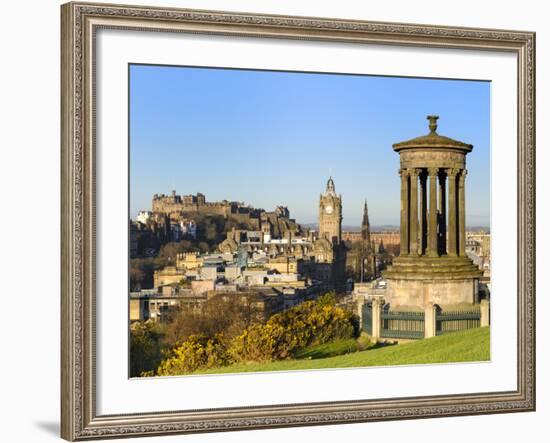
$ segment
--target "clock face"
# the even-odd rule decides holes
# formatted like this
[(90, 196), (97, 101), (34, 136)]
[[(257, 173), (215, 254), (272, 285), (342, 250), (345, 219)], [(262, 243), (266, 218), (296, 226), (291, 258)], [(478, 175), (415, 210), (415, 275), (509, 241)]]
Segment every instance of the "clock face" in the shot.
[(329, 205), (325, 207), (325, 212), (328, 214), (332, 214), (333, 212), (333, 207), (330, 205)]

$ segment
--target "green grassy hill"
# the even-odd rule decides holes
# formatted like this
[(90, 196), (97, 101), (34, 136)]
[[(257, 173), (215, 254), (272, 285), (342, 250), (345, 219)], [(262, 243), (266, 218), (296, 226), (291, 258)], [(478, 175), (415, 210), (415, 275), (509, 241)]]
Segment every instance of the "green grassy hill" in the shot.
[[(490, 350), (489, 327), (484, 327), (444, 335), (437, 337), (389, 346), (377, 347), (363, 351), (355, 352), (354, 340), (343, 340), (327, 345), (323, 345), (301, 353), (305, 358), (264, 363), (239, 364), (203, 371), (199, 373), (225, 373), (294, 370), (379, 366), (394, 365), (461, 362), (470, 361), (490, 361)], [(342, 355), (330, 356), (344, 352), (348, 352)]]

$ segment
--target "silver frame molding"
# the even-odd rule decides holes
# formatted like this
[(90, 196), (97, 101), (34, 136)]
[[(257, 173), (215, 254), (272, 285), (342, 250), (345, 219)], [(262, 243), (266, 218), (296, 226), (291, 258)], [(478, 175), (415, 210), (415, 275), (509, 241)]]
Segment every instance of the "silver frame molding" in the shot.
[[(61, 184), (62, 291), (61, 312), (61, 436), (70, 441), (104, 438), (268, 428), (527, 411), (535, 411), (535, 34), (531, 32), (372, 22), (335, 19), (261, 15), (257, 14), (81, 3), (61, 5), (61, 75), (62, 85), (61, 108), (62, 171)], [(169, 32), (180, 32), (255, 37), (418, 46), (434, 48), (456, 48), (511, 52), (518, 56), (518, 283), (517, 292), (518, 314), (518, 378), (516, 391), (453, 395), (246, 407), (98, 416), (95, 407), (95, 163), (94, 118), (95, 114), (94, 37), (98, 28)]]

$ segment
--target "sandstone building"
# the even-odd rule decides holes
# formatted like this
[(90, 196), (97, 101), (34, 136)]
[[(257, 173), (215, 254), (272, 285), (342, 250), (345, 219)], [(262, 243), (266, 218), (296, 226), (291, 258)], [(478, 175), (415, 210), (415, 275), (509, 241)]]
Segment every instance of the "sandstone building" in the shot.
[(393, 249), (398, 248), (400, 244), (400, 231), (389, 231), (383, 231), (371, 232), (371, 238), (376, 252), (382, 252), (390, 247)]
[[(371, 230), (370, 235), (371, 243), (375, 252), (383, 252), (389, 248), (390, 249), (395, 250), (399, 248), (400, 240), (400, 231), (396, 230), (391, 230), (375, 231)], [(343, 240), (353, 243), (362, 241), (363, 236), (361, 231), (343, 231), (342, 236)]]
[(472, 232), (466, 232), (466, 251), (483, 273), (483, 277), (490, 278), (491, 258), (491, 237), (489, 233), (482, 230), (478, 231)]
[(346, 258), (346, 246), (342, 239), (342, 196), (336, 194), (335, 185), (331, 176), (327, 182), (325, 193), (320, 195), (319, 204), (319, 234), (313, 245), (314, 261), (312, 276), (316, 279), (327, 282), (337, 290), (342, 290), (345, 284)]

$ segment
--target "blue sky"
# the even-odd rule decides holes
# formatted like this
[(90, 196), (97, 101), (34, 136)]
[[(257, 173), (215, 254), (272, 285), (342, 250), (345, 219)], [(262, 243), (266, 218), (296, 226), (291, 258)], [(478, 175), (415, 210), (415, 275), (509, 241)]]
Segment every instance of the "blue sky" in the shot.
[(334, 178), (337, 192), (342, 194), (344, 225), (360, 225), (364, 201), (368, 200), (371, 225), (399, 224), (399, 160), (391, 144), (428, 133), (427, 114), (440, 115), (438, 133), (473, 144), (474, 148), (467, 158), (467, 225), (489, 226), (490, 200), (490, 82), (353, 75), (282, 72), (157, 66), (130, 65), (130, 209), (132, 218), (142, 209), (150, 209), (153, 193), (169, 194), (174, 187), (178, 194), (205, 193), (207, 201), (236, 200), (271, 211), (276, 205), (287, 205), (293, 218), (302, 223), (317, 222), (318, 196), (324, 190), (329, 174)]

